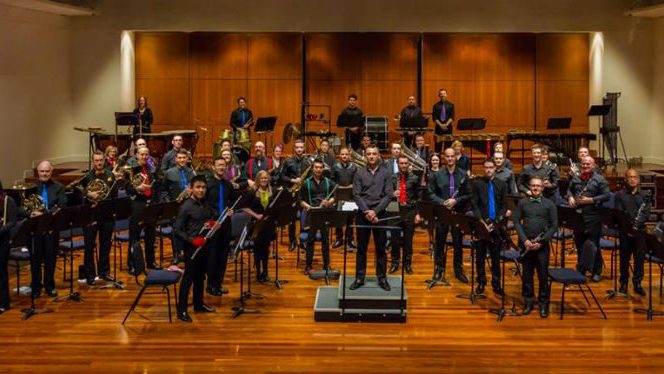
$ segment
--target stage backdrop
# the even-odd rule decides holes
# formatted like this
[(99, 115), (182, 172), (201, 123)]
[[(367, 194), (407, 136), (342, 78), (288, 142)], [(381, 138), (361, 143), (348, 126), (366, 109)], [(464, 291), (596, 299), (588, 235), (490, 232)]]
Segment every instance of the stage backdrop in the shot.
[[(201, 137), (199, 153), (211, 154), (211, 144), (229, 125), (230, 112), (236, 107), (236, 98), (244, 95), (256, 116), (279, 116), (275, 135), (268, 138), (269, 145), (279, 142), (285, 123), (301, 123), (302, 103), (330, 106), (333, 129), (336, 117), (346, 104), (346, 98), (351, 92), (358, 95), (360, 105), (366, 114), (388, 116), (391, 129), (397, 126), (394, 117), (406, 103), (408, 95), (416, 95), (425, 112), (430, 112), (439, 88), (446, 88), (456, 107), (456, 118), (481, 117), (488, 119), (486, 133), (504, 133), (511, 129), (544, 131), (548, 117), (572, 117), (572, 132), (586, 132), (588, 128), (589, 46), (588, 35), (584, 33), (544, 34), (524, 33), (477, 34), (423, 33), (315, 33), (137, 32), (135, 36), (136, 60), (136, 96), (147, 96), (155, 114), (155, 130), (197, 129)], [(310, 130), (322, 129), (324, 124), (315, 121), (306, 123)], [(317, 106), (310, 111), (317, 114), (328, 111)], [(391, 133), (391, 139), (397, 139), (397, 133)]]

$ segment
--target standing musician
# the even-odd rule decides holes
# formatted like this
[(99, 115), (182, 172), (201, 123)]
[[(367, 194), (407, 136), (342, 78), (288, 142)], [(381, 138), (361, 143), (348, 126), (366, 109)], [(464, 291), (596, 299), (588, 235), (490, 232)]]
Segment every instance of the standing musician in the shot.
[(330, 176), (331, 170), (334, 165), (335, 165), (336, 161), (335, 155), (333, 150), (331, 150), (329, 140), (325, 138), (320, 140), (319, 148), (317, 153), (317, 157), (323, 161), (326, 169), (324, 173), (326, 176)]
[(558, 189), (558, 184), (559, 174), (556, 168), (551, 166), (551, 164), (546, 164), (542, 158), (542, 145), (536, 144), (531, 147), (531, 151), (533, 163), (524, 167), (519, 177), (518, 188), (520, 192), (525, 193), (528, 197), (532, 193), (529, 187), (529, 180), (534, 176), (538, 176), (542, 178), (544, 189), (542, 194), (544, 197), (549, 199), (555, 204), (557, 203), (556, 196), (556, 192)]
[(402, 232), (396, 231), (396, 237), (393, 232), (392, 242), (391, 265), (388, 273), (394, 273), (398, 270), (401, 257), (401, 249), (403, 249), (403, 261), (404, 271), (409, 274), (413, 274), (412, 265), (413, 241), (415, 226), (421, 220), (417, 211), (417, 203), (419, 192), (419, 186), (420, 178), (410, 170), (411, 165), (409, 160), (406, 156), (402, 155), (398, 157), (399, 167), (399, 173), (392, 180), (394, 190), (393, 195), (397, 202), (399, 207), (399, 212), (402, 219), (400, 225), (402, 228)]
[(454, 150), (456, 159), (456, 165), (458, 168), (464, 170), (470, 177), (472, 174), (472, 161), (467, 155), (463, 153), (464, 148), (462, 142), (458, 140), (453, 141), (451, 146)]
[[(350, 151), (348, 147), (341, 147), (339, 155), (341, 160), (332, 167), (332, 178), (339, 188), (352, 188), (353, 179), (355, 174), (358, 169), (357, 165), (351, 162)], [(353, 239), (353, 230), (350, 226), (352, 223), (352, 217), (349, 216), (345, 230), (345, 240), (349, 247), (356, 248), (357, 246)], [(336, 227), (336, 240), (333, 247), (337, 248), (343, 245), (344, 235), (344, 231), (343, 227)]]
[[(496, 165), (494, 160), (490, 159), (486, 159), (483, 163), (484, 171), (484, 176), (475, 180), (472, 185), (472, 205), (474, 216), (481, 218), (490, 233), (497, 229), (496, 225), (501, 224), (507, 213), (507, 202), (508, 188), (506, 184), (496, 177)], [(504, 291), (501, 286), (500, 259), (501, 241), (494, 237), (493, 240), (478, 240), (477, 245), (476, 265), (477, 269), (477, 283), (476, 294), (483, 294), (487, 281), (485, 273), (485, 259), (488, 251), (491, 259), (492, 281), (491, 280), (492, 289), (495, 294), (502, 295)]]
[[(428, 188), (430, 200), (437, 204), (444, 206), (448, 209), (460, 214), (465, 213), (466, 203), (471, 199), (471, 189), (468, 177), (465, 171), (457, 167), (454, 149), (448, 147), (444, 152), (446, 167), (430, 176)], [(449, 230), (451, 231), (454, 250), (453, 261), (455, 276), (460, 282), (467, 283), (468, 279), (463, 271), (462, 252), (462, 234), (460, 230), (447, 224), (439, 222), (436, 229), (434, 255), (435, 266), (432, 280), (439, 281), (444, 278), (446, 266), (446, 238)]]
[(17, 215), (18, 211), (15, 201), (4, 192), (2, 183), (0, 180), (0, 268), (0, 315), (10, 308), (10, 301), (8, 277), (8, 263), (10, 251), (10, 239), (11, 231), (17, 221)]
[(391, 180), (386, 168), (381, 166), (378, 149), (375, 145), (371, 145), (366, 150), (365, 156), (367, 161), (366, 167), (358, 168), (353, 181), (353, 197), (358, 207), (356, 219), (356, 224), (369, 227), (357, 227), (357, 234), (358, 244), (356, 266), (356, 274), (354, 282), (350, 285), (350, 289), (354, 290), (364, 285), (366, 272), (367, 250), (370, 237), (373, 232), (376, 255), (376, 276), (380, 287), (388, 292), (391, 288), (386, 278), (387, 256), (385, 250), (385, 233), (383, 229), (370, 227), (379, 223), (379, 219), (384, 218), (386, 214), (386, 209), (393, 194)]
[(160, 190), (160, 201), (165, 202), (172, 201), (176, 201), (181, 193), (185, 191), (191, 191), (189, 182), (196, 174), (192, 168), (187, 165), (189, 158), (189, 154), (185, 149), (180, 149), (177, 153), (175, 159), (175, 165), (164, 172), (163, 179), (163, 186)]
[[(260, 170), (256, 176), (256, 188), (255, 197), (250, 208), (245, 208), (244, 211), (256, 220), (261, 220), (270, 204), (275, 196), (274, 191), (270, 183), (270, 175), (266, 170)], [(268, 274), (268, 269), (269, 251), (271, 242), (276, 239), (276, 227), (273, 226), (268, 232), (259, 236), (254, 244), (254, 264), (256, 271), (256, 278), (259, 283), (265, 283), (270, 281)]]
[[(421, 108), (417, 106), (417, 102), (415, 96), (409, 95), (407, 105), (402, 109), (399, 115), (399, 123), (401, 128), (410, 128), (415, 125), (419, 127), (422, 122), (417, 122), (423, 119), (423, 114)], [(417, 133), (414, 131), (410, 131), (403, 134), (405, 144), (410, 147), (413, 145), (413, 138)]]
[[(58, 231), (39, 237), (35, 239), (35, 247), (32, 254), (35, 258), (31, 263), (32, 282), (31, 286), (34, 297), (39, 297), (42, 287), (45, 287), (47, 295), (51, 297), (57, 297), (54, 277), (59, 236)], [(37, 167), (38, 177), (36, 184), (36, 194), (41, 197), (47, 212), (54, 212), (61, 208), (66, 207), (67, 202), (63, 185), (52, 179), (53, 166), (49, 161), (45, 160), (39, 163)], [(31, 217), (39, 216), (45, 212), (41, 211), (33, 211), (29, 213)], [(41, 262), (45, 263), (44, 264), (43, 284), (42, 281)]]
[(258, 172), (263, 171), (269, 171), (272, 167), (272, 160), (266, 156), (265, 149), (265, 145), (262, 141), (257, 141), (254, 145), (254, 157), (249, 160), (245, 165), (245, 169), (244, 172), (249, 180), (254, 181)]
[(133, 182), (128, 184), (127, 192), (131, 196), (132, 200), (131, 206), (132, 210), (132, 215), (129, 222), (129, 252), (128, 256), (129, 270), (129, 274), (135, 274), (134, 258), (131, 254), (131, 249), (133, 245), (137, 245), (140, 241), (140, 236), (142, 229), (144, 232), (145, 256), (146, 264), (149, 269), (161, 269), (155, 262), (155, 232), (156, 228), (154, 223), (146, 224), (142, 224), (143, 214), (147, 205), (152, 203), (156, 203), (158, 199), (157, 177), (156, 170), (152, 169), (148, 164), (149, 151), (147, 147), (140, 147), (137, 151), (137, 165), (132, 168), (134, 178), (143, 180), (134, 186)]
[[(222, 287), (222, 282), (224, 278), (230, 249), (230, 244), (232, 233), (232, 224), (230, 219), (227, 219), (211, 239), (211, 249), (209, 255), (207, 272), (208, 276), (207, 291), (210, 295), (216, 296), (220, 296), (228, 291)], [(236, 198), (236, 192), (238, 185), (234, 186), (227, 176), (228, 160), (223, 157), (217, 157), (213, 161), (214, 174), (207, 181), (207, 188), (206, 199), (207, 203), (213, 210), (215, 218), (219, 217), (226, 208), (230, 208)]]
[[(328, 208), (334, 205), (335, 199), (331, 194), (336, 184), (327, 177), (323, 176), (324, 162), (320, 159), (314, 159), (312, 169), (312, 176), (305, 180), (301, 189), (299, 197), (301, 208), (308, 212), (317, 208)], [(307, 240), (305, 244), (306, 254), (306, 260), (305, 273), (312, 272), (314, 245), (317, 230), (309, 229)], [(321, 236), (323, 260), (323, 269), (329, 269), (329, 243), (328, 230), (321, 230)]]
[(572, 162), (570, 159), (570, 168), (568, 172), (569, 176), (570, 179), (576, 175), (580, 174), (581, 164), (581, 160), (585, 157), (590, 155), (589, 149), (586, 147), (580, 147), (577, 151), (577, 158), (578, 162)]
[(420, 159), (427, 161), (429, 157), (430, 152), (426, 146), (425, 138), (423, 134), (416, 134), (415, 137), (415, 147), (413, 151)]
[(516, 180), (514, 174), (510, 168), (508, 168), (506, 162), (507, 160), (502, 152), (495, 151), (493, 155), (493, 159), (496, 167), (495, 177), (503, 182), (507, 185), (508, 191), (508, 195), (513, 196), (518, 196), (518, 192), (516, 184)]
[(271, 164), (270, 170), (272, 170), (270, 174), (271, 176), (271, 183), (273, 186), (280, 185), (281, 181), (281, 177), (283, 166), (285, 161), (283, 157), (284, 144), (276, 144), (273, 148), (272, 156), (268, 158), (272, 165)]
[(522, 258), (523, 269), (522, 274), (522, 292), (525, 302), (523, 314), (527, 315), (532, 311), (534, 304), (534, 273), (536, 270), (539, 282), (539, 294), (538, 298), (540, 310), (540, 315), (543, 319), (548, 317), (550, 292), (548, 281), (549, 243), (558, 225), (557, 210), (555, 205), (548, 199), (542, 197), (542, 191), (545, 186), (541, 176), (532, 176), (529, 184), (531, 193), (526, 197), (520, 200), (512, 215), (512, 219), (519, 237), (519, 247), (526, 252)]
[[(390, 182), (393, 187), (396, 182), (396, 178), (399, 174), (399, 157), (401, 154), (401, 146), (398, 142), (391, 145), (391, 157), (383, 161), (384, 166), (386, 169), (390, 178)], [(387, 240), (388, 246), (391, 246), (392, 253), (400, 253), (400, 240), (401, 230), (396, 229), (389, 231), (389, 240)], [(396, 266), (398, 269), (398, 262), (396, 265), (393, 258), (391, 269)]]
[[(304, 155), (305, 144), (303, 139), (297, 139), (294, 144), (293, 149), (294, 155), (285, 161), (282, 173), (282, 183), (289, 188), (295, 185), (303, 183), (303, 179), (307, 176), (301, 174), (310, 166), (310, 162)], [(296, 217), (293, 217), (293, 221), (288, 228), (288, 232), (290, 244), (289, 249), (290, 251), (294, 250), (297, 244), (295, 233), (295, 225)]]
[(240, 130), (247, 130), (248, 126), (253, 123), (253, 114), (251, 110), (247, 107), (246, 99), (243, 97), (239, 97), (237, 100), (238, 107), (231, 113), (230, 124), (234, 131), (236, 132)]
[[(595, 246), (596, 250), (595, 262), (592, 271), (592, 279), (595, 283), (601, 281), (601, 275), (603, 262), (599, 242), (602, 229), (600, 209), (603, 203), (611, 198), (607, 180), (594, 169), (594, 162), (593, 158), (589, 156), (585, 156), (581, 161), (581, 174), (572, 178), (569, 183), (567, 194), (567, 200), (570, 207), (577, 208), (577, 212), (581, 213), (584, 222), (583, 227), (578, 227), (574, 229), (574, 238), (577, 251), (581, 250), (586, 240), (590, 240)], [(577, 267), (580, 268), (580, 261), (582, 256), (578, 256), (577, 263)]]
[[(127, 162), (127, 166), (135, 167), (138, 163), (137, 156), (137, 152), (139, 148), (143, 147), (147, 148), (147, 143), (145, 139), (140, 138), (135, 141), (135, 154), (131, 156)], [(155, 172), (157, 171), (157, 166), (158, 166), (157, 162), (151, 155), (148, 155), (148, 159), (147, 164), (149, 168)], [(149, 150), (148, 153), (149, 154)]]
[[(627, 213), (631, 219), (633, 224), (631, 228), (640, 231), (645, 231), (646, 227), (645, 222), (650, 214), (651, 204), (648, 194), (640, 188), (640, 174), (638, 170), (630, 168), (626, 171), (624, 176), (625, 180), (623, 190), (617, 192), (615, 198), (616, 208)], [(627, 285), (629, 277), (629, 269), (630, 257), (634, 257), (634, 271), (632, 280), (635, 293), (645, 297), (645, 292), (641, 285), (644, 274), (645, 244), (641, 237), (634, 235), (634, 233), (628, 232), (629, 228), (620, 231), (620, 293), (627, 294)]]
[[(214, 250), (213, 245), (199, 234), (202, 227), (206, 225), (210, 226), (210, 221), (215, 218), (212, 207), (206, 204), (207, 183), (203, 175), (192, 178), (192, 196), (183, 203), (179, 210), (174, 227), (174, 232), (185, 250), (185, 269), (181, 281), (177, 309), (177, 318), (184, 322), (192, 322), (188, 309), (189, 292), (193, 283), (193, 298), (194, 310), (198, 312), (215, 312), (214, 308), (204, 303), (204, 285), (208, 253)], [(198, 247), (203, 247), (198, 253), (194, 259), (190, 258)]]
[[(84, 262), (87, 285), (93, 285), (97, 282), (95, 280), (97, 273), (95, 267), (95, 255), (94, 251), (96, 243), (97, 235), (99, 235), (99, 243), (98, 270), (99, 277), (105, 281), (110, 282), (116, 281), (110, 275), (110, 252), (112, 244), (112, 237), (114, 226), (114, 221), (110, 220), (102, 221), (97, 219), (95, 224), (84, 227), (84, 243), (85, 247), (84, 256)], [(93, 206), (99, 201), (112, 198), (117, 197), (117, 189), (115, 183), (115, 177), (112, 172), (105, 168), (105, 159), (104, 154), (100, 151), (93, 152), (93, 169), (86, 173), (80, 183), (84, 187), (85, 199), (86, 202), (94, 202)], [(88, 187), (95, 179), (105, 184), (109, 191), (108, 196), (99, 196), (100, 191), (90, 191)]]
[(494, 153), (499, 152), (503, 154), (503, 155), (504, 160), (503, 167), (510, 170), (513, 170), (513, 166), (511, 160), (507, 157), (507, 153), (505, 149), (504, 148), (503, 143), (499, 142), (496, 142), (493, 147)]
[(443, 147), (447, 147), (447, 144), (443, 145), (443, 141), (439, 141), (439, 137), (443, 135), (452, 135), (453, 129), (453, 122), (455, 118), (455, 113), (454, 104), (447, 99), (447, 89), (441, 88), (438, 93), (440, 100), (433, 105), (432, 114), (435, 124), (435, 133), (436, 137), (435, 144), (435, 148), (436, 152), (442, 152)]
[[(361, 124), (357, 123), (350, 123), (355, 126), (346, 129), (346, 145), (350, 144), (351, 147), (356, 150), (360, 148), (360, 144), (363, 136), (364, 130), (364, 125), (363, 120)], [(352, 94), (348, 96), (348, 106), (342, 111), (341, 115), (349, 117), (354, 119), (354, 121), (358, 121), (358, 118), (364, 117), (364, 113), (357, 105), (357, 95)]]
[(163, 156), (160, 167), (160, 170), (165, 171), (177, 165), (175, 160), (177, 155), (180, 150), (184, 150), (189, 158), (189, 153), (183, 147), (183, 139), (182, 135), (177, 134), (173, 136), (171, 143), (172, 143), (172, 148)]
[(151, 126), (154, 121), (153, 114), (152, 110), (148, 106), (148, 102), (146, 96), (142, 96), (138, 99), (136, 108), (133, 111), (134, 114), (138, 115), (139, 125), (134, 127), (133, 131), (133, 135), (135, 136), (140, 133), (151, 133)]
[(241, 167), (233, 162), (233, 156), (231, 150), (223, 150), (221, 153), (221, 158), (225, 158), (227, 166), (225, 170), (225, 174), (224, 178), (231, 183), (232, 187), (237, 190), (243, 190), (252, 185), (253, 185), (253, 181), (249, 181), (243, 174)]
[(110, 170), (112, 170), (115, 168), (118, 161), (118, 149), (117, 147), (113, 145), (108, 145), (110, 146), (107, 146), (104, 153), (106, 161), (105, 162), (105, 167)]

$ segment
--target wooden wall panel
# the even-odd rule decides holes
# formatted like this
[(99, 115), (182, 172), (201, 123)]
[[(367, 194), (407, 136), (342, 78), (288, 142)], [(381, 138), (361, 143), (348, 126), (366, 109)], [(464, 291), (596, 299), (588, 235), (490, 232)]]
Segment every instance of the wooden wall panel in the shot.
[(184, 79), (188, 78), (188, 34), (177, 32), (167, 32), (163, 33), (135, 33), (135, 70), (136, 78), (143, 79)]
[(305, 35), (307, 73), (306, 78), (308, 81), (315, 80), (361, 80), (361, 64), (362, 42), (361, 38), (357, 37), (360, 34), (336, 33), (319, 34), (315, 33)]
[(185, 129), (189, 129), (189, 80), (185, 79), (136, 79), (136, 96), (147, 96), (149, 105), (153, 111), (155, 124), (178, 127)]
[(299, 33), (273, 33), (269, 34), (249, 34), (248, 39), (248, 56), (249, 64), (248, 79), (288, 79), (301, 81), (302, 77), (302, 35)]
[(245, 34), (233, 33), (200, 32), (190, 33), (190, 51), (191, 79), (246, 79), (248, 75), (248, 41)]

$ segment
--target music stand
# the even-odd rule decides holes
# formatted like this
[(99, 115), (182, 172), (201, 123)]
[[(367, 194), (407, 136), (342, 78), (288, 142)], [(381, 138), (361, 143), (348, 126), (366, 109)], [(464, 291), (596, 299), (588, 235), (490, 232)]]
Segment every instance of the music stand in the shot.
[[(564, 232), (564, 228), (570, 229), (574, 232), (578, 231), (578, 228), (582, 228), (584, 226), (583, 219), (582, 215), (577, 212), (576, 208), (572, 208), (568, 206), (558, 206), (558, 228), (559, 232)], [(564, 234), (561, 234), (562, 238), (562, 243), (561, 256), (561, 268), (565, 268), (565, 238)], [(554, 267), (557, 265), (557, 260), (555, 258)]]
[(249, 256), (248, 266), (249, 270), (248, 275), (248, 282), (249, 286), (248, 291), (244, 292), (244, 282), (243, 278), (244, 264), (244, 248), (244, 244), (248, 235), (251, 224), (247, 224), (243, 229), (237, 241), (235, 249), (233, 251), (234, 256), (237, 256), (239, 251), (240, 257), (240, 296), (237, 300), (241, 305), (230, 307), (233, 312), (231, 318), (234, 319), (245, 313), (260, 313), (260, 310), (246, 308), (245, 300), (253, 296), (259, 299), (265, 298), (261, 295), (251, 293), (250, 284), (251, 286), (251, 259)]
[(469, 299), (471, 304), (475, 304), (475, 300), (486, 298), (485, 295), (475, 293), (475, 269), (476, 247), (476, 243), (479, 237), (484, 240), (491, 241), (490, 233), (486, 229), (483, 224), (476, 217), (463, 214), (453, 214), (446, 217), (446, 223), (452, 227), (456, 227), (460, 230), (462, 235), (467, 234), (471, 235), (471, 244), (470, 248), (471, 254), (471, 268), (470, 291), (468, 294), (461, 294), (457, 295), (457, 298)]
[(63, 208), (52, 214), (52, 219), (50, 224), (49, 233), (57, 235), (59, 244), (59, 234), (63, 231), (69, 231), (70, 273), (70, 291), (68, 295), (54, 299), (57, 302), (70, 300), (78, 302), (83, 302), (80, 293), (73, 291), (73, 281), (74, 277), (73, 268), (73, 263), (74, 259), (73, 254), (74, 249), (73, 248), (74, 235), (73, 230), (74, 228), (73, 223), (74, 217), (78, 214), (79, 206)]
[(276, 116), (271, 116), (269, 117), (259, 117), (256, 122), (254, 131), (260, 136), (262, 133), (264, 140), (264, 142), (269, 149), (268, 139), (266, 133), (273, 133), (278, 117)]
[[(160, 267), (163, 263), (164, 257), (164, 245), (163, 241), (164, 236), (162, 232), (162, 227), (168, 225), (172, 225), (178, 213), (180, 205), (177, 201), (170, 201), (159, 204), (160, 208), (158, 212), (156, 224), (156, 229), (159, 235), (160, 248)], [(175, 255), (179, 248), (175, 248), (176, 246), (173, 239), (171, 239), (171, 243), (174, 255)], [(173, 234), (170, 238), (174, 238)]]
[[(142, 126), (139, 125), (139, 114), (131, 112), (115, 112), (115, 137), (114, 141), (117, 142), (118, 126), (130, 126), (135, 129), (138, 125), (139, 127), (139, 136), (143, 137), (142, 136)], [(131, 139), (132, 141), (134, 137), (135, 131), (132, 131)]]
[[(614, 230), (618, 230), (621, 234), (626, 236), (631, 226), (631, 221), (626, 212), (622, 210), (602, 207), (600, 211), (602, 225)], [(618, 296), (622, 296), (629, 300), (633, 299), (628, 293), (620, 293), (618, 287), (618, 273), (613, 277), (614, 283), (614, 289), (605, 291), (607, 292), (606, 300), (611, 299)], [(618, 243), (618, 249), (622, 244), (619, 236)]]
[[(443, 225), (447, 220), (453, 218), (447, 218), (456, 215), (452, 211), (441, 205), (430, 201), (420, 201), (420, 215), (426, 219), (428, 218), (433, 225), (434, 229), (433, 236), (434, 242), (436, 241), (436, 230), (438, 230), (438, 226)], [(438, 285), (445, 286), (451, 286), (451, 285), (444, 276), (441, 280), (437, 280), (433, 278), (425, 281), (428, 290)], [(444, 251), (443, 255), (446, 259), (448, 248), (446, 242), (446, 238), (443, 238), (444, 244), (443, 242)], [(434, 276), (436, 267), (435, 258), (434, 259)], [(435, 242), (434, 247), (434, 253), (435, 251), (435, 247), (439, 245)]]
[(572, 119), (573, 118), (567, 117), (561, 117), (557, 118), (555, 117), (551, 117), (553, 118), (548, 118), (547, 123), (546, 129), (549, 130), (560, 130), (569, 129), (571, 125)]
[[(457, 125), (457, 130), (469, 130), (472, 138), (473, 131), (483, 130), (486, 126), (487, 119), (483, 118), (463, 118), (458, 120)], [(470, 147), (470, 156), (471, 164), (472, 166), (473, 152), (473, 147)]]
[[(266, 210), (265, 216), (271, 216), (275, 229), (289, 225), (293, 222), (293, 218), (297, 213), (297, 200), (285, 189), (280, 189)], [(285, 284), (289, 282), (286, 280), (279, 280), (279, 266), (278, 243), (278, 239), (276, 236), (273, 245), (273, 249), (275, 261), (275, 278), (274, 283), (277, 288), (281, 289), (284, 283)]]
[[(338, 211), (336, 207), (330, 208), (312, 208), (307, 211), (306, 224), (309, 231), (315, 235), (316, 231), (321, 230), (327, 231), (328, 239), (328, 245), (330, 240), (332, 227), (338, 227), (345, 224), (347, 221), (348, 214), (342, 211)], [(334, 279), (338, 279), (340, 272), (337, 270), (328, 270), (330, 263), (323, 271), (315, 272), (316, 271), (310, 273), (310, 278), (317, 280), (324, 277), (326, 285), (329, 285), (330, 277)], [(329, 248), (328, 246), (328, 254), (329, 256)]]
[(654, 310), (652, 303), (652, 268), (653, 258), (664, 258), (664, 252), (663, 243), (659, 241), (658, 237), (655, 234), (638, 231), (635, 234), (642, 237), (646, 244), (646, 249), (650, 256), (648, 259), (649, 274), (648, 279), (649, 283), (648, 288), (649, 290), (648, 295), (648, 309), (640, 308), (633, 309), (635, 313), (642, 313), (646, 314), (648, 322), (652, 320), (654, 316), (664, 315), (664, 312)]
[[(115, 225), (119, 221), (127, 219), (131, 216), (131, 200), (128, 196), (123, 198), (100, 201), (97, 206), (97, 220), (102, 222), (105, 220), (113, 220), (114, 224), (113, 237), (112, 242), (115, 243), (115, 238), (117, 234), (115, 229)], [(120, 289), (124, 289), (123, 282), (117, 280), (117, 264), (118, 260), (117, 251), (117, 246), (113, 243), (113, 278), (114, 280), (111, 286)], [(122, 256), (120, 253), (120, 263), (122, 260)], [(101, 288), (106, 288), (106, 286), (102, 286)]]
[(337, 118), (337, 127), (344, 128), (345, 130), (345, 135), (346, 145), (350, 145), (350, 128), (355, 127), (360, 127), (364, 126), (364, 118), (359, 115), (352, 115), (342, 112)]
[[(34, 269), (35, 266), (34, 260), (35, 262), (34, 250), (36, 243), (36, 236), (45, 234), (48, 230), (48, 224), (51, 219), (50, 214), (45, 214), (43, 215), (26, 219), (19, 223), (19, 227), (11, 241), (10, 247), (24, 246), (28, 248), (31, 264)], [(37, 314), (48, 313), (54, 312), (53, 310), (45, 307), (39, 309), (35, 307), (35, 293), (31, 291), (30, 300), (30, 307), (20, 310), (24, 313), (22, 319), (26, 320)]]

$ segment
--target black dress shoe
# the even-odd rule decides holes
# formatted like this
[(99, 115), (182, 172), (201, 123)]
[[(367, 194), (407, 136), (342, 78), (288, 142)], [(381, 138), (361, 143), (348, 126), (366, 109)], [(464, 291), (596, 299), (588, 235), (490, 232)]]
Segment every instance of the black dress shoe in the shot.
[(189, 323), (193, 322), (192, 318), (190, 316), (187, 312), (178, 312), (177, 314), (177, 318), (182, 321), (185, 322)]
[(594, 274), (592, 277), (592, 281), (596, 283), (601, 281), (602, 279), (600, 274)]
[(128, 271), (129, 274), (132, 275), (137, 275), (136, 273), (136, 269), (134, 267), (130, 267)]
[(104, 281), (107, 282), (115, 282), (115, 279), (109, 275), (107, 274), (105, 275), (101, 275), (100, 274), (99, 279)]
[(445, 273), (443, 269), (441, 268), (437, 268), (434, 270), (434, 274), (432, 278), (433, 281), (441, 281), (443, 278)]
[(348, 246), (351, 248), (356, 249), (357, 247), (357, 243), (355, 241), (351, 240), (348, 242)]
[(266, 283), (271, 281), (271, 280), (268, 275), (267, 272), (263, 272), (261, 275), (262, 282)]
[(533, 309), (534, 305), (534, 301), (526, 301), (522, 314), (525, 315), (527, 315), (531, 313)]
[(334, 248), (338, 248), (342, 246), (342, 241), (338, 240), (336, 241), (335, 242), (332, 247)]
[(640, 284), (638, 285), (634, 285), (634, 287), (633, 288), (635, 293), (641, 296), (645, 296), (646, 294), (645, 290), (644, 290)]
[(628, 291), (627, 289), (627, 285), (625, 284), (621, 284), (619, 288), (618, 293), (626, 295)]
[(382, 278), (378, 280), (378, 284), (382, 289), (386, 291), (390, 291), (391, 289), (391, 287), (389, 283), (386, 278)]
[(90, 278), (86, 280), (87, 285), (90, 286), (96, 285), (96, 282), (94, 278)]
[(484, 294), (485, 286), (485, 284), (481, 283), (479, 283), (476, 288), (476, 294), (480, 295)]
[(289, 247), (288, 251), (291, 252), (297, 247), (297, 241), (292, 241), (289, 246)]
[(411, 264), (404, 264), (404, 269), (407, 274), (413, 274), (413, 270), (412, 269)]
[(463, 283), (468, 283), (469, 281), (466, 275), (461, 271), (456, 271), (455, 274), (456, 279)]
[(57, 290), (53, 289), (48, 289), (50, 290), (46, 290), (46, 294), (50, 297), (57, 297), (58, 293), (57, 294)]
[(389, 272), (391, 274), (396, 272), (399, 268), (399, 263), (397, 262), (393, 262), (390, 267)]
[(162, 268), (157, 263), (153, 262), (152, 263), (147, 265), (147, 268), (153, 270), (161, 270)]
[(207, 293), (213, 296), (220, 296), (222, 295), (222, 291), (218, 288), (214, 287), (207, 287), (206, 290)]
[(548, 318), (549, 312), (549, 306), (548, 304), (540, 303), (540, 311), (539, 309), (540, 317), (543, 318)]
[(359, 288), (363, 286), (364, 284), (364, 280), (355, 279), (353, 283), (351, 284), (349, 288), (350, 290), (354, 290)]
[(203, 303), (200, 306), (196, 307), (195, 305), (194, 310), (194, 311), (198, 312), (209, 313), (215, 312), (215, 308)]

